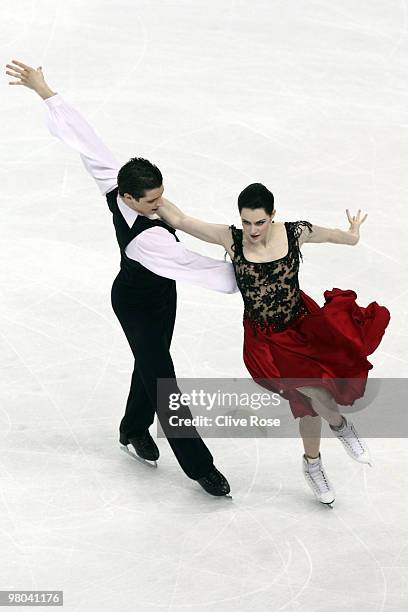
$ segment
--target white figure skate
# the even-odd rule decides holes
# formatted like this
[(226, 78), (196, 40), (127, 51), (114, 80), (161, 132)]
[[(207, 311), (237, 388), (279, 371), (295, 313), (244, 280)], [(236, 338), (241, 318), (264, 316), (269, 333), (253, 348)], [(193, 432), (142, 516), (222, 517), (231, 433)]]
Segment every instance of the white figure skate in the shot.
[(303, 455), (303, 473), (306, 481), (312, 490), (317, 500), (322, 503), (332, 508), (335, 500), (335, 492), (333, 487), (328, 479), (321, 461), (321, 456), (319, 452), (319, 457), (315, 459), (307, 459), (305, 455)]
[(372, 467), (370, 455), (367, 445), (364, 440), (360, 438), (353, 423), (347, 421), (347, 420), (343, 415), (343, 427), (339, 430), (334, 429), (330, 424), (330, 427), (335, 436), (339, 439), (349, 456), (358, 462), (368, 464)]

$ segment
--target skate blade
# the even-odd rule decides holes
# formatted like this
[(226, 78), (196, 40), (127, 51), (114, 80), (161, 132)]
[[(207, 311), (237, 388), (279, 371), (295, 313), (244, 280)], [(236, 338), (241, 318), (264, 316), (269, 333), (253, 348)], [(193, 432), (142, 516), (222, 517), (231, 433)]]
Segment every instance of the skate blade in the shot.
[(212, 498), (220, 499), (227, 498), (232, 500), (232, 494), (230, 493), (222, 495), (214, 495), (202, 488), (200, 491), (201, 492), (208, 496)]
[(233, 499), (231, 494), (218, 495), (214, 495), (205, 491), (204, 492), (204, 493), (212, 498), (217, 499), (225, 499), (225, 498), (233, 500), (231, 499)]
[(128, 446), (127, 446), (120, 444), (120, 449), (124, 452), (129, 455), (134, 459), (141, 463), (153, 468), (157, 468), (157, 462), (155, 461), (150, 461), (138, 456), (135, 452), (129, 450)]
[(331, 501), (333, 502), (319, 502), (321, 503), (325, 506), (330, 507), (332, 510), (334, 507), (333, 505), (335, 500)]
[(353, 457), (354, 460), (362, 465), (370, 465), (368, 466), (373, 467), (371, 459), (366, 460), (362, 460)]

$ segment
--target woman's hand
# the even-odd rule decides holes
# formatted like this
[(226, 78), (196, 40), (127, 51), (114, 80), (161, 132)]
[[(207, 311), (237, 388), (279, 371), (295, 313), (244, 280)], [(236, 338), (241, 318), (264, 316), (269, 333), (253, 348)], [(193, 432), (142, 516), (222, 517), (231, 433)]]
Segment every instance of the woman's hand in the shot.
[(5, 73), (19, 80), (15, 81), (9, 82), (10, 85), (22, 85), (33, 90), (44, 99), (46, 99), (56, 94), (49, 87), (45, 81), (41, 66), (36, 69), (16, 60), (12, 60), (12, 64), (8, 64), (5, 66), (9, 69)]
[(360, 217), (361, 209), (359, 209), (357, 215), (355, 216), (351, 216), (349, 211), (350, 210), (346, 209), (347, 216), (350, 223), (350, 227), (348, 231), (353, 235), (359, 238), (359, 231), (360, 225), (364, 222), (368, 215), (369, 214), (365, 214), (363, 218), (361, 220)]
[(162, 197), (158, 204), (158, 209), (155, 213), (160, 217), (167, 223), (176, 229), (180, 229), (184, 214), (177, 206), (165, 198)]

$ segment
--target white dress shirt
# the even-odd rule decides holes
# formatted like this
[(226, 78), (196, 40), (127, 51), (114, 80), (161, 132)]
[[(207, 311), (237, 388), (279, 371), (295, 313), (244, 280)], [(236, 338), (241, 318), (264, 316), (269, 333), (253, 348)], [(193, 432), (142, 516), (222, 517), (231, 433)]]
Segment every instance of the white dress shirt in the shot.
[[(202, 255), (188, 249), (180, 242), (176, 241), (175, 236), (162, 227), (153, 227), (143, 231), (126, 246), (126, 255), (156, 274), (177, 281), (183, 281), (206, 288), (226, 293), (234, 293), (238, 291), (233, 267), (231, 263)], [(48, 111), (47, 116), (47, 125), (50, 132), (78, 152), (87, 170), (95, 180), (100, 192), (104, 196), (117, 187), (117, 176), (120, 166), (112, 154), (93, 129), (79, 112), (65, 101), (59, 93), (45, 100)], [(117, 201), (120, 212), (129, 226), (133, 225), (139, 213), (127, 206), (118, 194)], [(156, 214), (147, 218), (158, 219)]]

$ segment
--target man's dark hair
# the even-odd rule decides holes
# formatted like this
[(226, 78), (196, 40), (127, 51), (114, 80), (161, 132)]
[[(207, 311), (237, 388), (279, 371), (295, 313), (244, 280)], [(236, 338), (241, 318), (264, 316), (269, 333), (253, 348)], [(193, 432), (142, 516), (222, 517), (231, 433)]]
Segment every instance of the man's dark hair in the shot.
[(247, 186), (240, 194), (238, 198), (238, 206), (240, 214), (243, 208), (255, 209), (260, 208), (264, 209), (267, 214), (271, 215), (274, 209), (274, 197), (271, 191), (269, 191), (262, 183), (254, 183)]
[(119, 171), (117, 179), (119, 194), (122, 196), (127, 193), (137, 200), (145, 196), (145, 191), (161, 187), (163, 180), (160, 170), (153, 164), (144, 158), (136, 157), (129, 160)]

